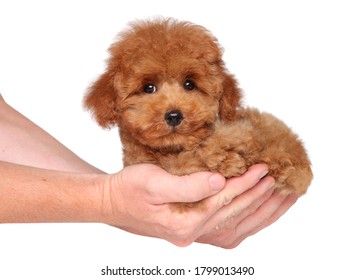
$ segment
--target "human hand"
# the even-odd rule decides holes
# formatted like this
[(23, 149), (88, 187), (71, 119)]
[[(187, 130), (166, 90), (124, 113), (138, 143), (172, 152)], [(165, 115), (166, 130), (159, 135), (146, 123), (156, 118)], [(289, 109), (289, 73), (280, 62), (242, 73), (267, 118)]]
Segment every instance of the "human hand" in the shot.
[[(281, 195), (278, 191), (271, 189), (264, 192), (267, 180), (272, 180), (272, 178), (264, 178), (254, 186), (238, 196), (229, 204), (217, 211), (206, 223), (204, 227), (203, 233), (196, 241), (201, 243), (205, 243), (229, 249), (235, 248), (248, 237), (258, 232), (278, 220), (297, 200), (298, 196), (294, 194), (288, 195)], [(244, 179), (236, 178), (228, 180), (227, 184), (239, 184)]]
[[(285, 197), (273, 192), (274, 179), (270, 177), (261, 178), (268, 172), (266, 166), (262, 164), (253, 166), (244, 175), (230, 179), (226, 182), (221, 175), (208, 172), (200, 172), (185, 176), (174, 176), (154, 165), (142, 164), (125, 168), (120, 172), (109, 177), (101, 187), (103, 196), (102, 203), (105, 222), (130, 232), (142, 235), (161, 238), (179, 246), (186, 246), (195, 241), (227, 248), (234, 248), (244, 239), (272, 223), (282, 215), (297, 199), (293, 196)], [(173, 209), (170, 204), (176, 202), (193, 202), (204, 199), (205, 209), (192, 208), (187, 211), (180, 212)]]

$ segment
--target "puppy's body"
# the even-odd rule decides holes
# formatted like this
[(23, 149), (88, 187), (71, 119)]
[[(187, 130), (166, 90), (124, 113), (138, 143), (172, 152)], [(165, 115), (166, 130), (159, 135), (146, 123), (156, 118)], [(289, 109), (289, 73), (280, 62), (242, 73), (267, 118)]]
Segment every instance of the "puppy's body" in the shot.
[(150, 22), (142, 22), (131, 25), (131, 29), (121, 34), (119, 40), (111, 46), (110, 51), (112, 55), (108, 63), (107, 70), (91, 88), (85, 100), (85, 105), (92, 110), (99, 124), (104, 127), (118, 125), (124, 152), (124, 164), (153, 163), (176, 175), (183, 175), (198, 171), (207, 170), (220, 172), (226, 177), (237, 176), (245, 172), (250, 165), (264, 162), (270, 167), (270, 173), (283, 193), (295, 193), (299, 195), (305, 193), (312, 179), (310, 162), (300, 140), (284, 123), (267, 113), (261, 113), (255, 109), (246, 109), (239, 106), (241, 95), (235, 79), (227, 71), (221, 58), (221, 50), (215, 38), (203, 27), (184, 22), (179, 22), (169, 19)]
[(285, 194), (292, 193), (299, 195), (304, 194), (311, 181), (312, 177), (309, 160), (300, 140), (282, 121), (267, 113), (260, 113), (257, 109), (247, 108), (238, 109), (238, 119), (230, 124), (226, 124), (221, 121), (216, 121), (214, 132), (205, 139), (190, 149), (173, 151), (150, 149), (138, 143), (122, 138), (124, 149), (124, 166), (142, 163), (150, 163), (158, 165), (174, 175), (185, 175), (199, 171), (216, 171), (227, 177), (242, 175), (251, 165), (258, 163), (266, 163), (269, 168), (269, 174), (276, 179), (276, 187), (281, 188), (281, 192)]

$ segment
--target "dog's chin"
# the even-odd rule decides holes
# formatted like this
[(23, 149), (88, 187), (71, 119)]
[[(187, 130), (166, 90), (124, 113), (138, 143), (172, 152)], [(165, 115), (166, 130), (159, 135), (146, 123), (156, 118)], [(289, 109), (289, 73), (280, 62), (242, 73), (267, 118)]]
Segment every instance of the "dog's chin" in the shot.
[(173, 129), (167, 134), (163, 134), (159, 135), (155, 133), (154, 135), (148, 134), (144, 134), (140, 135), (137, 140), (143, 145), (148, 147), (153, 150), (164, 153), (177, 153), (183, 151), (191, 150), (197, 146), (209, 136), (211, 135), (215, 128), (211, 125), (202, 127), (196, 130), (192, 133), (183, 133), (177, 129)]

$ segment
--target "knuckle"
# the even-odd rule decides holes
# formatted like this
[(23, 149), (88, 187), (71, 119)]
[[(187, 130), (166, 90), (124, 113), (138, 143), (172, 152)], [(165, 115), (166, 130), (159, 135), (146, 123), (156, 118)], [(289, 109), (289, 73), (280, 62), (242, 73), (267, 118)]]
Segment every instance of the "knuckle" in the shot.
[(231, 202), (233, 198), (229, 196), (224, 196), (222, 200), (222, 206), (226, 206), (227, 205), (231, 203), (229, 202)]

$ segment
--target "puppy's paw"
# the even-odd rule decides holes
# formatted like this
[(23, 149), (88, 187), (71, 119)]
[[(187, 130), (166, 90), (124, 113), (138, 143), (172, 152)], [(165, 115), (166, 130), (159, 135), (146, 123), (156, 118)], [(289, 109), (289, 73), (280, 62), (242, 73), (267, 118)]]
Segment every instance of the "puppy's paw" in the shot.
[(234, 151), (223, 151), (218, 153), (210, 155), (206, 155), (204, 161), (207, 166), (211, 171), (215, 171), (221, 173), (224, 177), (228, 178), (230, 177), (242, 175), (247, 169), (246, 162), (244, 158), (241, 155)]

